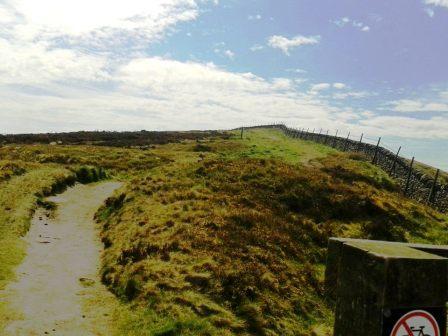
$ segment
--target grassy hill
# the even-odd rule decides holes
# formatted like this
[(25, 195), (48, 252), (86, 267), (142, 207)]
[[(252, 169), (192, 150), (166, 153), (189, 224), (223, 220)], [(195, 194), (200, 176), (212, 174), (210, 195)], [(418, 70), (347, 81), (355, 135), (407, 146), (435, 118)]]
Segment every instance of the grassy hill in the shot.
[[(115, 316), (117, 335), (330, 335), (333, 316), (323, 294), (323, 277), (327, 239), (332, 236), (423, 242), (446, 244), (447, 217), (424, 206), (403, 198), (393, 181), (383, 171), (367, 162), (362, 156), (344, 153), (310, 142), (287, 138), (278, 130), (259, 129), (246, 132), (244, 139), (239, 139), (239, 132), (224, 135), (211, 133), (197, 141), (188, 139), (156, 146), (148, 150), (109, 147), (28, 145), (19, 147), (9, 146), (0, 148), (1, 171), (4, 177), (0, 185), (3, 191), (30, 174), (42, 174), (42, 169), (67, 172), (79, 177), (79, 168), (97, 166), (105, 169), (109, 177), (125, 181), (124, 187), (99, 210), (96, 216), (105, 248), (101, 273), (103, 282), (123, 301)], [(21, 250), (17, 238), (23, 232), (15, 230), (1, 213), (19, 205), (6, 206), (9, 195), (3, 192), (0, 196), (0, 226), (11, 248)], [(55, 183), (50, 177), (41, 184), (21, 188), (33, 194)], [(0, 252), (0, 262), (13, 259), (12, 253)], [(9, 263), (9, 274), (0, 274), (7, 282), (11, 277), (10, 270), (19, 259)], [(34, 199), (26, 200), (27, 209), (32, 209)], [(49, 170), (42, 176), (52, 176)]]

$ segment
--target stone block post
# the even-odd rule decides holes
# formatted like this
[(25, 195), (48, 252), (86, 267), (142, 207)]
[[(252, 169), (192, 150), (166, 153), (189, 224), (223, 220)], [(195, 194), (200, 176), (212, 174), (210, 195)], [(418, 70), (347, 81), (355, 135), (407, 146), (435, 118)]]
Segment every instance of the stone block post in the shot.
[[(331, 239), (329, 244), (326, 277), (326, 288), (329, 299), (335, 306), (335, 321), (334, 336), (446, 336), (446, 305), (448, 289), (448, 259), (443, 257), (448, 250), (444, 247), (358, 240)], [(438, 254), (429, 253), (434, 251)]]

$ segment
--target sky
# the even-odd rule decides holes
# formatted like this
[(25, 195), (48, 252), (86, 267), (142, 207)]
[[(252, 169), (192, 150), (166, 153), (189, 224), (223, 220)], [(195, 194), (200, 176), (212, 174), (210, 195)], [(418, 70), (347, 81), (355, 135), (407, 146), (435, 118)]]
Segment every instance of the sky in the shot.
[(0, 133), (52, 132), (86, 130), (166, 130), (221, 129), (280, 122), (292, 127), (322, 130), (358, 138), (363, 132), (367, 141), (375, 142), (380, 135), (386, 147), (395, 150), (401, 145), (404, 154), (448, 171), (448, 0), (243, 0), (0, 0)]

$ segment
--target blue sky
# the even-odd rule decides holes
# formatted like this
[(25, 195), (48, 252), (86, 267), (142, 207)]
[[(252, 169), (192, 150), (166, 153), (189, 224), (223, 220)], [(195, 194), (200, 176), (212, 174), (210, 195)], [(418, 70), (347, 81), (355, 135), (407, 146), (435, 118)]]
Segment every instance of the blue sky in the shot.
[(329, 129), (358, 136), (364, 132), (371, 139), (382, 136), (386, 145), (392, 149), (403, 143), (404, 154), (448, 170), (448, 160), (441, 153), (446, 152), (448, 131), (448, 0), (397, 0), (391, 1), (271, 0), (129, 0), (125, 2), (98, 0), (59, 1), (55, 0), (0, 0), (0, 113), (2, 133), (71, 131), (83, 129), (132, 130), (148, 129), (165, 130), (228, 128), (259, 123), (284, 122), (291, 126)]

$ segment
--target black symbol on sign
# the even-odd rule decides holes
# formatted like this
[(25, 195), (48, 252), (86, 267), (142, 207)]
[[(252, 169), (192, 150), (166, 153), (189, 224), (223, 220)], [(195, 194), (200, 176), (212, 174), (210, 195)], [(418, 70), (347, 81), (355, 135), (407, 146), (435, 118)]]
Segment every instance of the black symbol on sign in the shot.
[(412, 333), (412, 335), (410, 335), (408, 333), (405, 335), (402, 336), (410, 336), (414, 335), (415, 336), (430, 336), (429, 334), (425, 334), (424, 331), (425, 327), (424, 326), (420, 326), (420, 328), (418, 329), (415, 327), (411, 327), (410, 330)]

